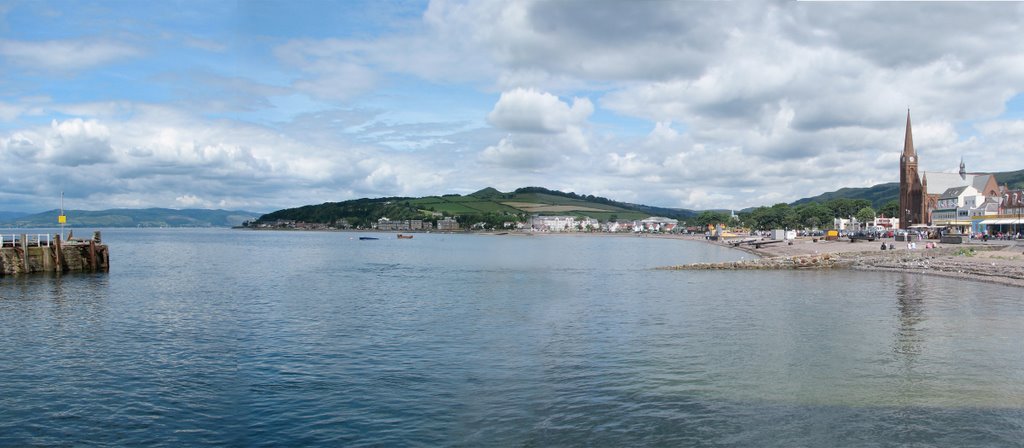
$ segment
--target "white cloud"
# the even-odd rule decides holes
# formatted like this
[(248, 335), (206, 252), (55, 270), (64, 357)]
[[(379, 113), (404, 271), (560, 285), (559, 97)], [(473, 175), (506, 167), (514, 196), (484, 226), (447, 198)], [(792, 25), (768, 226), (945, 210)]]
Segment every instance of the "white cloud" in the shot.
[(552, 94), (531, 89), (518, 88), (513, 90), (502, 93), (494, 108), (488, 115), (488, 120), (491, 124), (507, 131), (539, 133), (559, 133), (568, 131), (572, 127), (577, 127), (583, 124), (593, 112), (593, 104), (586, 98), (574, 98), (571, 106), (562, 101)]
[[(1020, 110), (1024, 53), (1017, 42), (1024, 33), (1024, 5), (1016, 3), (670, 2), (435, 1), (414, 21), (346, 34), (320, 29), (261, 34), (245, 28), (228, 35), (194, 33), (201, 41), (176, 31), (155, 44), (122, 29), (103, 35), (33, 41), (15, 32), (0, 42), (0, 58), (14, 70), (26, 68), (38, 77), (6, 76), (0, 85), (9, 94), (0, 105), (1, 178), (12, 195), (33, 195), (26, 185), (71, 184), (96, 204), (226, 204), (272, 208), (364, 196), (467, 193), (488, 185), (506, 189), (538, 185), (658, 205), (697, 208), (738, 208), (788, 201), (845, 186), (863, 186), (895, 180), (906, 108), (912, 108), (916, 141), (925, 170), (954, 168), (962, 154), (971, 170), (1022, 169)], [(93, 78), (84, 70), (117, 61), (140, 62), (129, 71)], [(99, 186), (74, 166), (103, 167), (111, 181)], [(107, 86), (128, 73), (146, 80), (122, 89)], [(181, 43), (173, 53), (158, 53), (170, 41)], [(245, 52), (219, 42), (248, 42)], [(169, 90), (174, 102), (160, 103)]]
[(293, 40), (274, 49), (274, 53), (282, 63), (300, 70), (303, 76), (292, 83), (293, 87), (313, 97), (338, 101), (346, 101), (357, 95), (368, 91), (376, 85), (378, 76), (368, 65), (357, 46), (334, 38), (322, 41), (308, 40)]
[(194, 195), (186, 194), (187, 195), (180, 196), (175, 199), (176, 205), (180, 208), (201, 208), (210, 206), (210, 202), (202, 199)]
[(14, 63), (31, 69), (64, 71), (83, 69), (105, 64), (120, 59), (139, 56), (142, 52), (130, 45), (121, 42), (105, 40), (62, 40), (32, 41), (0, 40), (0, 56)]
[(4, 102), (0, 102), (0, 120), (7, 121), (12, 121), (16, 118), (22, 114), (22, 107)]
[(488, 116), (488, 121), (493, 125), (510, 133), (494, 145), (489, 146), (480, 153), (479, 159), (482, 163), (507, 169), (520, 169), (535, 172), (549, 172), (565, 168), (575, 160), (589, 153), (590, 146), (588, 137), (584, 130), (587, 124), (587, 119), (593, 112), (593, 104), (586, 98), (574, 98), (571, 106), (550, 93), (518, 88), (503, 93)]
[(114, 161), (113, 149), (110, 144), (110, 132), (107, 127), (95, 120), (84, 120), (76, 118), (60, 122), (53, 120), (45, 144), (45, 156), (50, 163), (71, 167), (86, 166)]
[(560, 162), (560, 156), (551, 149), (540, 146), (544, 143), (535, 140), (525, 144), (516, 144), (511, 137), (502, 138), (497, 144), (486, 147), (480, 155), (481, 162), (510, 169), (538, 172), (549, 170)]
[(16, 132), (9, 137), (0, 139), (0, 148), (4, 149), (0, 156), (11, 162), (16, 163), (23, 161), (30, 161), (35, 159), (37, 155), (42, 149), (35, 141), (39, 136), (27, 135), (20, 132)]
[[(304, 128), (301, 133), (287, 135), (268, 128), (226, 120), (206, 120), (179, 109), (148, 105), (122, 103), (116, 106), (108, 104), (84, 104), (64, 109), (91, 113), (92, 118), (73, 118), (0, 135), (0, 179), (14, 179), (24, 193), (48, 198), (64, 188), (77, 207), (98, 209), (116, 207), (170, 206), (179, 207), (223, 207), (271, 211), (278, 208), (359, 197), (391, 195), (418, 195), (427, 189), (446, 194), (445, 175), (456, 169), (448, 161), (356, 143), (355, 136), (332, 134), (329, 130)], [(17, 189), (7, 187), (0, 200), (10, 204)]]

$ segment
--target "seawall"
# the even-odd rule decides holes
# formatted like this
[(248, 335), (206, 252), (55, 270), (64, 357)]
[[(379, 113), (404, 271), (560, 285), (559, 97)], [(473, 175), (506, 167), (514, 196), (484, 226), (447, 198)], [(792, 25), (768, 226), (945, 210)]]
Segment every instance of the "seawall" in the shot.
[(109, 248), (101, 242), (100, 232), (95, 232), (93, 238), (88, 240), (73, 240), (62, 242), (59, 235), (4, 235), (0, 242), (0, 275), (15, 275), (42, 272), (60, 273), (74, 271), (97, 272), (109, 272)]

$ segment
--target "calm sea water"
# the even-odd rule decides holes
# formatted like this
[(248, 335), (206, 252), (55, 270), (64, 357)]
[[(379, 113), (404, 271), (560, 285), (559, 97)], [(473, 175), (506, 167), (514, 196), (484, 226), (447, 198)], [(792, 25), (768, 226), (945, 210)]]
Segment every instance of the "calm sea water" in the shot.
[(420, 235), (405, 241), (383, 233), (379, 241), (359, 241), (354, 233), (332, 233), (109, 229), (103, 235), (111, 250), (111, 273), (0, 278), (0, 446), (145, 445), (312, 446), (410, 445), (509, 446), (1020, 446), (1024, 440), (1024, 297), (1021, 289), (939, 278), (856, 272), (659, 272), (652, 267), (698, 261), (739, 259), (745, 254), (695, 242), (635, 237)]

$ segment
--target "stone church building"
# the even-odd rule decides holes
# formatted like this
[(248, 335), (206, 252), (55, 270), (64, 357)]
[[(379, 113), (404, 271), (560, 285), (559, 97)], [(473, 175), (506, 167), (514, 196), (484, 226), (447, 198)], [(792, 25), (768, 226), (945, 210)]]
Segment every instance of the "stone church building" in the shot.
[(908, 109), (903, 151), (900, 158), (900, 217), (899, 224), (901, 229), (906, 229), (913, 225), (970, 226), (972, 215), (979, 213), (992, 213), (987, 209), (999, 207), (1002, 191), (993, 174), (967, 173), (962, 159), (958, 173), (930, 172), (919, 172), (919, 159), (913, 144), (910, 113)]

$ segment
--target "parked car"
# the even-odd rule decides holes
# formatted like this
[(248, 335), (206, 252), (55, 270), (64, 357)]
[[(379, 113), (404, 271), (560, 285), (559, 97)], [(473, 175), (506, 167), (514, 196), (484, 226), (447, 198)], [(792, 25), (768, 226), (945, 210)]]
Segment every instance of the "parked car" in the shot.
[(849, 234), (849, 238), (851, 242), (856, 242), (854, 241), (861, 240), (874, 241), (878, 236), (874, 232), (864, 231), (856, 231), (858, 232), (853, 232)]

